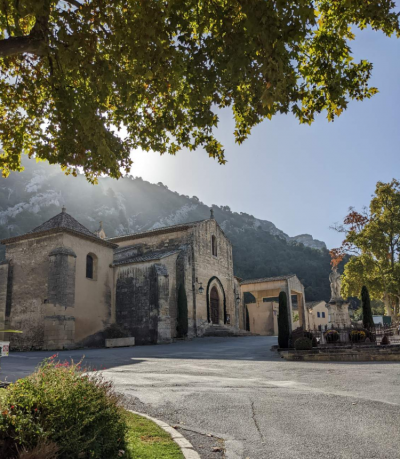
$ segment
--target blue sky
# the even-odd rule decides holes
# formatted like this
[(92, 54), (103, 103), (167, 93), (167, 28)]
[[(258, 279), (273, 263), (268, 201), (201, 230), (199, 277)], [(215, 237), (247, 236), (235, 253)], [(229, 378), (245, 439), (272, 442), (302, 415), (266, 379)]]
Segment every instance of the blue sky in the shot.
[(221, 112), (217, 137), (225, 145), (228, 162), (224, 167), (211, 159), (201, 150), (194, 152), (182, 151), (176, 157), (159, 155), (154, 153), (135, 152), (131, 155), (135, 163), (131, 174), (152, 182), (162, 182), (174, 191), (191, 196), (195, 195), (206, 204), (229, 205), (233, 211), (250, 213), (259, 218), (271, 221), (291, 236), (303, 233), (310, 233), (316, 238), (325, 241), (330, 248), (340, 245), (342, 237), (329, 228), (334, 223), (342, 220), (349, 206), (360, 208), (369, 203), (377, 181), (390, 181), (393, 177), (400, 178), (400, 128), (399, 124), (400, 98), (400, 41), (369, 30), (358, 33), (357, 39), (352, 45), (355, 59), (369, 59), (374, 65), (372, 84), (380, 90), (372, 99), (362, 102), (351, 101), (347, 110), (333, 123), (328, 123), (324, 113), (310, 126), (300, 125), (292, 115), (278, 116), (270, 121), (266, 120), (254, 129), (249, 139), (242, 146), (235, 145), (233, 135), (234, 125), (230, 111)]

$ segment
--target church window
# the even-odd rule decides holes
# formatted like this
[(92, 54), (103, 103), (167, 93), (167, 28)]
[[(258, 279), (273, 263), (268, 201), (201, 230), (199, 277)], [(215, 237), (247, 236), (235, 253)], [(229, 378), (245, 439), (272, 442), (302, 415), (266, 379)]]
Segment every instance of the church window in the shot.
[(212, 255), (217, 256), (217, 241), (215, 236), (213, 234), (212, 239)]
[(93, 255), (88, 254), (86, 258), (86, 278), (93, 279), (94, 269), (94, 260), (92, 256)]

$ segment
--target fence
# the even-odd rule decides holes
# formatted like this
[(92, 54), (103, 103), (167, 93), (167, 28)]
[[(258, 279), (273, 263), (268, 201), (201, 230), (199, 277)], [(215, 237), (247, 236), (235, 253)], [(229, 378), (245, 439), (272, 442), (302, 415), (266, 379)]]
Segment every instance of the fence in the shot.
[(325, 330), (317, 329), (312, 329), (305, 331), (301, 328), (297, 329), (292, 332), (292, 344), (300, 337), (315, 337), (319, 345), (337, 346), (359, 344), (368, 345), (366, 344), (380, 345), (383, 337), (386, 336), (389, 340), (390, 344), (400, 344), (400, 338), (399, 331), (397, 326), (377, 326), (373, 328), (367, 329), (360, 325), (357, 324), (350, 327), (339, 325), (331, 328), (328, 326)]

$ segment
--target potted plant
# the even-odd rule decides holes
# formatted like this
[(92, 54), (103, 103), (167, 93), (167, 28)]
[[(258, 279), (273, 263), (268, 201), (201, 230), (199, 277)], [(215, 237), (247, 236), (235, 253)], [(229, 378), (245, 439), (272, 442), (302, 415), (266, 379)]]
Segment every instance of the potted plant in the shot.
[(327, 343), (335, 343), (339, 341), (340, 337), (340, 336), (337, 330), (332, 329), (325, 332), (324, 336), (326, 340)]

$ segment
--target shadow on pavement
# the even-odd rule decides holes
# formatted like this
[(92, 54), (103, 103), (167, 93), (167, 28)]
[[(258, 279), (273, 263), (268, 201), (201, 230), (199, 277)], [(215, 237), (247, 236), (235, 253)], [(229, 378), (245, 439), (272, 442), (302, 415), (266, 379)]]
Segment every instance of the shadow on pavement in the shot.
[(101, 370), (142, 363), (149, 359), (202, 360), (226, 360), (250, 362), (255, 361), (273, 361), (280, 360), (279, 354), (270, 351), (270, 347), (276, 343), (276, 337), (247, 337), (217, 338), (212, 337), (208, 338), (199, 338), (188, 341), (178, 341), (172, 344), (139, 346), (123, 348), (103, 349), (84, 349), (57, 351), (11, 352), (9, 357), (1, 358), (0, 381), (12, 381), (28, 375), (45, 359), (57, 353), (60, 361), (72, 360), (76, 362), (83, 358), (84, 365), (91, 369)]

